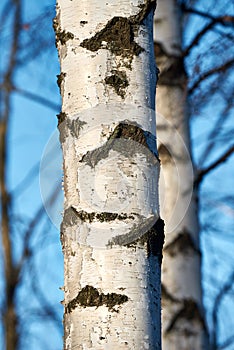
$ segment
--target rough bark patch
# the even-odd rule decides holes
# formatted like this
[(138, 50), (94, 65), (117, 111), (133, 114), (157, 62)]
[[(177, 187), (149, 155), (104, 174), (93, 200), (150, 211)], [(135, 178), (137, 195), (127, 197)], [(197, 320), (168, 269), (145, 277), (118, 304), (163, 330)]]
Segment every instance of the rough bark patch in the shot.
[(62, 72), (58, 75), (57, 76), (57, 84), (59, 88), (60, 94), (63, 95), (62, 90), (62, 83), (63, 83), (66, 76), (66, 73)]
[(125, 91), (126, 87), (130, 84), (129, 83), (127, 79), (126, 73), (122, 71), (113, 70), (111, 75), (105, 78), (105, 83), (113, 87), (116, 93), (123, 98), (124, 98), (126, 92)]
[(64, 30), (62, 31), (58, 21), (56, 17), (55, 17), (53, 21), (53, 26), (56, 37), (56, 42), (55, 40), (56, 48), (59, 41), (63, 46), (69, 40), (74, 38), (74, 34), (70, 33), (72, 32), (67, 32)]
[[(155, 136), (148, 132), (144, 131), (139, 127), (135, 125), (129, 124), (123, 122), (118, 125), (108, 139), (106, 144), (92, 151), (85, 154), (79, 162), (84, 162), (91, 167), (95, 167), (99, 161), (108, 157), (110, 151), (113, 150), (125, 155), (127, 158), (132, 157), (137, 153), (144, 153), (148, 159), (149, 164), (155, 164), (159, 161), (157, 156), (156, 149), (156, 140)], [(126, 143), (117, 142), (115, 141), (120, 139), (124, 139), (129, 140), (129, 146), (126, 150)], [(145, 150), (142, 146), (146, 146)]]
[(138, 7), (141, 9), (137, 15), (131, 16), (129, 18), (123, 17), (113, 17), (106, 25), (102, 30), (97, 33), (92, 37), (83, 41), (80, 45), (88, 50), (93, 51), (97, 51), (102, 48), (106, 48), (116, 55), (124, 57), (128, 57), (131, 64), (133, 56), (137, 56), (145, 50), (139, 45), (134, 40), (138, 29), (150, 12), (155, 9), (156, 5), (156, 0), (148, 0), (143, 4)]
[(128, 297), (126, 295), (113, 293), (106, 293), (108, 294), (101, 293), (95, 288), (91, 286), (88, 285), (83, 288), (82, 289), (74, 299), (69, 302), (65, 308), (65, 313), (70, 313), (79, 305), (83, 307), (98, 307), (104, 305), (111, 311), (118, 311), (114, 309), (115, 306), (120, 305), (128, 301)]
[(67, 119), (67, 114), (64, 112), (60, 112), (60, 113), (56, 115), (58, 120), (58, 126), (62, 123)]
[(134, 40), (134, 32), (133, 25), (129, 19), (124, 17), (113, 17), (106, 25), (101, 31), (97, 32), (94, 36), (89, 39), (85, 39), (80, 45), (82, 47), (94, 52), (100, 50), (98, 49), (106, 48), (114, 54), (118, 56), (128, 57), (132, 59), (133, 56), (137, 56), (144, 51)]
[(184, 232), (178, 234), (174, 240), (164, 248), (164, 251), (167, 251), (169, 255), (173, 257), (180, 253), (184, 254), (185, 255), (190, 255), (192, 251), (200, 255), (200, 251), (196, 245), (191, 235), (188, 231), (184, 231)]

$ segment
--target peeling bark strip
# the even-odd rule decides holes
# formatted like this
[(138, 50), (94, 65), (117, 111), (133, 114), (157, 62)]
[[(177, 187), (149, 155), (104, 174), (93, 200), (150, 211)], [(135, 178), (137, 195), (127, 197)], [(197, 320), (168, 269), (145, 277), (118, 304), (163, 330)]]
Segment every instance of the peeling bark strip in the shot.
[[(148, 159), (150, 163), (154, 164), (159, 161), (156, 151), (156, 140), (155, 136), (148, 132), (144, 131), (139, 127), (135, 125), (129, 124), (123, 122), (118, 125), (108, 139), (105, 145), (85, 154), (80, 161), (87, 163), (90, 167), (95, 167), (99, 161), (106, 158), (111, 150), (115, 150), (123, 154), (126, 154), (126, 157), (133, 156), (137, 153), (144, 153)], [(134, 141), (131, 148), (126, 149), (126, 143), (114, 142), (120, 138)], [(150, 152), (146, 152), (141, 145), (145, 146)]]
[(71, 300), (65, 308), (65, 313), (70, 313), (79, 305), (85, 308), (86, 307), (98, 307), (104, 305), (111, 311), (116, 311), (114, 308), (115, 306), (120, 305), (128, 301), (128, 297), (126, 295), (114, 293), (109, 293), (107, 294), (101, 293), (95, 288), (91, 286), (88, 285), (83, 288), (73, 300)]

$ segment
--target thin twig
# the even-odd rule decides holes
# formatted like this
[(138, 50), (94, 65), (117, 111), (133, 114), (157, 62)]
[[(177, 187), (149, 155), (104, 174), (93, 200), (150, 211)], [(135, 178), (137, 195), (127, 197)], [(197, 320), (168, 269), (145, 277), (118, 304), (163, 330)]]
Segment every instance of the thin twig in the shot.
[(223, 154), (215, 161), (207, 167), (198, 171), (197, 174), (194, 184), (195, 184), (195, 187), (199, 186), (205, 175), (207, 175), (207, 174), (218, 166), (225, 162), (234, 151), (234, 145), (233, 145)]
[(203, 81), (207, 78), (213, 75), (218, 73), (222, 73), (224, 72), (233, 65), (234, 65), (234, 60), (232, 57), (232, 59), (228, 61), (220, 66), (213, 68), (202, 74), (195, 82), (192, 86), (188, 88), (188, 94), (192, 94), (194, 91), (201, 83)]

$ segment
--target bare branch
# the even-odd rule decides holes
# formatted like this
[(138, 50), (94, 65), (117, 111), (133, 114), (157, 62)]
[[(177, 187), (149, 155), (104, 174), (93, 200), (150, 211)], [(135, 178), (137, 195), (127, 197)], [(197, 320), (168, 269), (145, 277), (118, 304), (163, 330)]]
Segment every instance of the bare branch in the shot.
[(193, 47), (194, 49), (194, 46), (198, 45), (201, 38), (210, 30), (217, 24), (219, 24), (225, 26), (232, 25), (234, 22), (234, 17), (232, 16), (227, 15), (216, 17), (209, 14), (205, 12), (192, 8), (186, 7), (183, 3), (182, 6), (182, 10), (183, 12), (198, 15), (211, 20), (211, 22), (206, 25), (201, 31), (196, 34), (192, 41), (187, 48), (183, 51), (183, 56), (187, 56), (190, 52)]
[[(234, 283), (234, 271), (233, 271), (223, 286), (220, 290), (217, 296), (216, 296), (213, 308), (212, 318), (213, 320), (213, 332), (211, 341), (212, 347), (215, 350), (220, 347), (217, 346), (217, 337), (218, 317), (218, 311), (222, 300), (225, 295), (229, 292), (232, 287)], [(227, 346), (226, 344), (225, 348)], [(229, 340), (230, 342), (230, 337)]]
[(216, 346), (218, 347), (217, 348), (218, 350), (222, 350), (230, 346), (230, 345), (234, 343), (234, 335), (231, 336), (227, 339), (221, 344)]
[(17, 348), (18, 340), (18, 330), (17, 332), (18, 318), (15, 309), (14, 297), (18, 279), (18, 274), (13, 262), (12, 244), (10, 234), (10, 219), (9, 212), (11, 203), (9, 194), (8, 193), (6, 185), (6, 172), (7, 150), (6, 141), (7, 143), (7, 130), (10, 112), (10, 107), (11, 100), (10, 95), (12, 88), (13, 75), (15, 71), (17, 60), (21, 23), (21, 0), (16, 0), (10, 4), (13, 6), (13, 21), (12, 26), (13, 37), (10, 52), (9, 62), (3, 80), (3, 111), (0, 120), (0, 179), (1, 201), (1, 217), (2, 241), (4, 254), (5, 294), (6, 297), (4, 315), (3, 314), (4, 322), (4, 332), (7, 350), (13, 350)]
[(232, 57), (232, 59), (228, 61), (220, 66), (213, 68), (202, 74), (195, 82), (192, 86), (188, 88), (188, 94), (192, 94), (194, 91), (201, 83), (203, 81), (207, 78), (215, 74), (219, 73), (223, 73), (229, 68), (233, 65), (234, 65), (234, 60)]
[(225, 162), (234, 151), (234, 145), (233, 145), (222, 155), (215, 161), (210, 165), (207, 167), (203, 169), (198, 171), (197, 176), (194, 183), (195, 187), (198, 187), (203, 179), (205, 175), (206, 175), (211, 171), (221, 164)]
[(44, 97), (40, 96), (36, 94), (22, 89), (18, 87), (14, 86), (13, 88), (12, 86), (12, 90), (29, 99), (44, 106), (48, 107), (56, 111), (57, 112), (60, 110), (61, 106), (51, 101)]
[(185, 4), (182, 4), (181, 7), (182, 11), (186, 13), (189, 13), (203, 17), (224, 25), (231, 25), (233, 22), (234, 24), (234, 17), (229, 15), (226, 15), (217, 17), (210, 14), (206, 12), (192, 8), (186, 7)]
[[(233, 103), (233, 99), (234, 89), (229, 89), (231, 90), (229, 96), (223, 92), (223, 95), (225, 95), (225, 104), (226, 104), (224, 108), (220, 113), (219, 117), (218, 118), (213, 126), (212, 130), (210, 132), (207, 137), (207, 144), (206, 148), (200, 158), (198, 162), (201, 166), (202, 168), (202, 165), (208, 157), (213, 149), (217, 139), (215, 136), (217, 135), (217, 130), (219, 130), (219, 135), (224, 124), (228, 118), (232, 111)], [(212, 94), (213, 96), (213, 94), (212, 90), (209, 90)]]
[(32, 167), (28, 173), (23, 179), (16, 187), (11, 193), (11, 197), (16, 196), (18, 196), (21, 192), (25, 190), (26, 186), (28, 187), (30, 183), (34, 178), (34, 177), (39, 170), (39, 162)]

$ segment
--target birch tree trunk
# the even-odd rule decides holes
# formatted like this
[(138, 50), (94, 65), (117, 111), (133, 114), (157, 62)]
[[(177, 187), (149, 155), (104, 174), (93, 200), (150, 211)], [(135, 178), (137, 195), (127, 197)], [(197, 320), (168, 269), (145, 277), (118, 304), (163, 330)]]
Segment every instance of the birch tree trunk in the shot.
[(188, 116), (186, 108), (186, 78), (181, 51), (181, 18), (179, 8), (175, 0), (159, 0), (155, 21), (155, 48), (156, 58), (160, 73), (157, 91), (157, 127), (159, 156), (162, 162), (162, 169), (160, 181), (160, 205), (162, 216), (165, 221), (165, 227), (166, 237), (162, 270), (162, 337), (163, 349), (168, 350), (207, 349), (207, 334), (202, 309), (201, 277), (200, 266), (199, 234), (196, 204), (192, 194), (193, 184), (193, 172), (190, 155)]
[(155, 126), (155, 101), (156, 67), (154, 61), (152, 28), (155, 2), (150, 0), (129, 2), (128, 0), (110, 1), (91, 0), (79, 1), (57, 0), (57, 14), (54, 23), (62, 73), (58, 77), (62, 98), (62, 111), (58, 117), (60, 134), (64, 160), (64, 216), (61, 228), (61, 238), (64, 256), (65, 276), (64, 349), (160, 349), (160, 276), (161, 254), (163, 242), (163, 223), (159, 216), (157, 186), (159, 171), (159, 163), (156, 150)]

